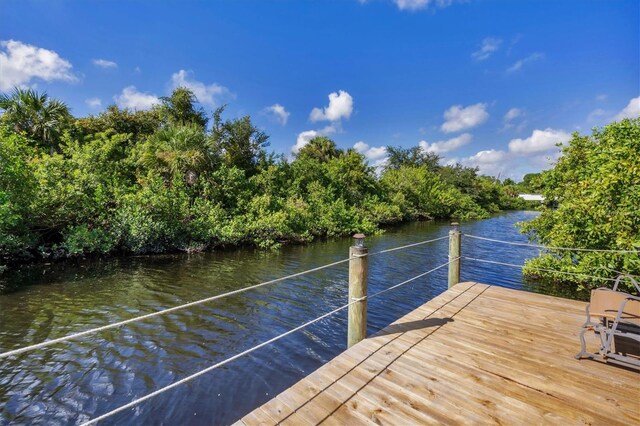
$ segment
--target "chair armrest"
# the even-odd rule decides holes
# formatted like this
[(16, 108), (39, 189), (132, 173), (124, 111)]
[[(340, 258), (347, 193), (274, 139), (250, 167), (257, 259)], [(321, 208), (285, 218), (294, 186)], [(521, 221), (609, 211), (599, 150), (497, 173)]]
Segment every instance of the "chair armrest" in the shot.
[[(616, 324), (620, 322), (620, 321), (625, 322), (626, 322), (624, 318), (622, 318), (623, 313), (624, 315), (624, 310), (627, 304), (627, 302), (631, 301), (635, 301), (640, 302), (640, 297), (630, 295), (624, 299), (620, 304), (615, 318), (615, 322)], [(634, 315), (631, 312), (630, 315)], [(640, 315), (639, 318), (640, 320)]]
[(587, 326), (591, 322), (590, 318), (591, 320), (590, 308), (591, 304), (589, 302), (586, 306), (585, 310), (586, 312), (586, 321), (583, 327)]

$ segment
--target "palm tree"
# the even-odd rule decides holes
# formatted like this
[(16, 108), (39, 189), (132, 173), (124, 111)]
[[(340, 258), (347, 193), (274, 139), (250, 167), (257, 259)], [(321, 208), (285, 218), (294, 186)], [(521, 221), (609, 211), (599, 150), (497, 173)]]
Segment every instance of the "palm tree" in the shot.
[(298, 157), (309, 157), (317, 160), (321, 162), (327, 162), (334, 158), (338, 157), (341, 154), (334, 141), (324, 136), (317, 136), (312, 139), (298, 152)]
[(205, 128), (208, 121), (205, 111), (195, 105), (198, 101), (194, 93), (189, 89), (185, 87), (177, 87), (169, 97), (161, 97), (162, 105), (160, 111), (164, 113), (169, 124), (180, 125), (197, 125)]
[(16, 88), (9, 94), (0, 94), (0, 109), (4, 110), (1, 121), (8, 124), (17, 132), (23, 132), (39, 146), (49, 148), (52, 153), (57, 149), (61, 135), (68, 126), (71, 116), (68, 106), (64, 103), (58, 100), (50, 98), (46, 92), (39, 93), (31, 89)]
[(170, 126), (157, 132), (149, 137), (142, 147), (141, 163), (148, 168), (156, 170), (169, 179), (175, 176), (181, 176), (189, 184), (193, 184), (204, 170), (212, 170), (219, 157), (217, 149), (211, 139), (199, 125), (191, 125), (189, 126)]

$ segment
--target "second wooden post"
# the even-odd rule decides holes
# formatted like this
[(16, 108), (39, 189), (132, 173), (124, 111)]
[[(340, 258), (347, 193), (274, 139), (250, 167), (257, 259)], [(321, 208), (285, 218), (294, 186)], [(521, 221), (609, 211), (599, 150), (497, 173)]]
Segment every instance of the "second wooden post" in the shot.
[(457, 221), (451, 224), (452, 228), (449, 233), (449, 260), (450, 262), (448, 268), (448, 288), (452, 287), (460, 282), (460, 267), (461, 245), (461, 233), (459, 230)]
[(357, 301), (349, 306), (348, 311), (348, 348), (366, 338), (367, 326), (367, 302), (366, 298), (367, 294), (368, 278), (368, 250), (364, 245), (365, 234), (354, 234), (355, 245), (350, 247), (349, 256), (349, 303)]

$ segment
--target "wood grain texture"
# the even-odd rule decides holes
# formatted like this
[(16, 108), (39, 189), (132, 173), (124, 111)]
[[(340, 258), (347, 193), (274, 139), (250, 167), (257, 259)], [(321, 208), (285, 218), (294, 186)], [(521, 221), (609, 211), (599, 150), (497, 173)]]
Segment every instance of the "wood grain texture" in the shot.
[(437, 424), (562, 424), (625, 425), (640, 424), (640, 373), (593, 360), (575, 360), (574, 355), (579, 351), (578, 332), (585, 319), (585, 303), (476, 283), (460, 283), (372, 336), (353, 346), (307, 377), (240, 420), (237, 425), (294, 424), (298, 425)]
[[(349, 264), (349, 302), (366, 297), (368, 289), (368, 261), (368, 248), (352, 246), (349, 252), (350, 261)], [(349, 348), (366, 338), (367, 324), (367, 300), (365, 299), (348, 306), (348, 331), (347, 342)]]
[(448, 287), (451, 288), (460, 282), (461, 264), (460, 260), (461, 252), (461, 232), (456, 229), (449, 232), (449, 260), (452, 260), (448, 267)]

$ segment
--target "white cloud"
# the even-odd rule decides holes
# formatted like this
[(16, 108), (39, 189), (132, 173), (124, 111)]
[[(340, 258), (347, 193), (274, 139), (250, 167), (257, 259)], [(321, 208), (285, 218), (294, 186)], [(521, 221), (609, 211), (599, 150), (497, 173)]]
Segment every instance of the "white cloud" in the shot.
[(534, 62), (540, 60), (544, 58), (544, 54), (536, 52), (516, 62), (507, 69), (507, 73), (512, 73), (522, 69), (523, 66), (529, 63)]
[(72, 66), (70, 62), (60, 57), (56, 52), (14, 40), (0, 41), (0, 68), (1, 72), (0, 85), (0, 91), (6, 91), (18, 86), (22, 86), (28, 84), (34, 79), (41, 79), (45, 81), (53, 81), (57, 80), (61, 81), (72, 82), (77, 81), (77, 77), (72, 72)]
[(285, 107), (277, 103), (265, 108), (263, 111), (263, 113), (268, 115), (274, 119), (282, 125), (286, 125), (291, 112), (286, 111)]
[(452, 165), (459, 163), (469, 167), (477, 167), (480, 174), (494, 176), (503, 178), (510, 177), (519, 181), (525, 173), (536, 172), (544, 169), (548, 169), (553, 162), (557, 161), (561, 154), (560, 150), (533, 154), (525, 156), (520, 156), (514, 153), (500, 150), (491, 149), (480, 151), (472, 156), (464, 158), (454, 158), (447, 160), (445, 164)]
[(570, 139), (571, 135), (561, 130), (546, 129), (542, 130), (534, 130), (527, 139), (513, 139), (509, 144), (509, 151), (489, 150), (479, 152), (473, 156), (460, 160), (463, 165), (478, 167), (481, 174), (519, 179), (527, 173), (549, 168), (550, 164), (559, 158), (561, 151), (556, 147), (556, 143), (563, 143)]
[(523, 35), (519, 33), (520, 34), (517, 34), (511, 38), (509, 46), (507, 49), (506, 54), (509, 57), (515, 45), (518, 44), (523, 37)]
[(482, 42), (481, 48), (477, 51), (471, 54), (472, 58), (478, 61), (482, 61), (488, 58), (495, 52), (499, 49), (503, 41), (499, 38), (487, 37)]
[(100, 98), (95, 97), (93, 98), (89, 98), (85, 100), (85, 104), (91, 108), (98, 108), (102, 106), (102, 102)]
[(614, 120), (619, 121), (625, 118), (636, 118), (640, 117), (640, 96), (630, 100), (627, 106), (615, 116)]
[(292, 153), (296, 154), (306, 145), (308, 144), (310, 140), (317, 136), (321, 136), (319, 132), (315, 130), (307, 130), (309, 131), (304, 131), (299, 134), (297, 138), (296, 144), (292, 148)]
[(343, 130), (340, 122), (334, 122), (330, 124), (319, 130), (319, 132), (323, 135), (327, 135), (335, 133), (342, 133)]
[(376, 161), (384, 158), (387, 154), (386, 147), (382, 146), (378, 147), (372, 147), (362, 141), (354, 143), (354, 149), (359, 153), (365, 156), (366, 159), (372, 161)]
[(102, 59), (95, 59), (91, 62), (95, 65), (102, 68), (109, 69), (114, 69), (118, 67), (117, 63), (108, 60)]
[(416, 10), (424, 8), (430, 3), (430, 0), (394, 0), (395, 3), (400, 10)]
[(445, 153), (456, 149), (471, 142), (473, 136), (467, 132), (456, 137), (446, 140), (440, 141), (430, 144), (423, 140), (419, 142), (419, 145), (424, 152), (431, 152), (437, 154)]
[(608, 96), (607, 94), (600, 94), (595, 97), (595, 99), (599, 101), (603, 101), (607, 100)]
[(467, 107), (462, 107), (462, 105), (455, 105), (449, 108), (443, 115), (446, 121), (441, 125), (441, 130), (446, 133), (455, 132), (471, 128), (483, 123), (488, 119), (489, 115), (486, 111), (486, 104), (482, 103), (478, 103)]
[(528, 122), (524, 119), (525, 115), (524, 109), (516, 108), (512, 108), (504, 114), (503, 120), (504, 124), (501, 131), (505, 131), (509, 129), (515, 128), (519, 132), (523, 130), (526, 126)]
[(509, 122), (517, 118), (522, 117), (524, 113), (521, 109), (517, 108), (512, 108), (505, 114), (504, 119), (505, 122)]
[(472, 167), (478, 167), (480, 174), (496, 176), (500, 174), (504, 174), (508, 169), (509, 166), (507, 161), (510, 156), (507, 152), (498, 150), (491, 149), (491, 150), (480, 151), (473, 156), (462, 159), (461, 164)]
[(329, 105), (323, 109), (319, 108), (313, 108), (309, 117), (312, 122), (323, 121), (337, 121), (343, 118), (349, 118), (353, 110), (353, 98), (348, 92), (341, 90), (338, 92), (329, 93)]
[(137, 91), (136, 86), (129, 86), (124, 88), (121, 94), (114, 97), (115, 102), (122, 108), (128, 108), (136, 110), (147, 110), (160, 103), (160, 101), (158, 97), (154, 95)]
[(525, 139), (514, 139), (509, 142), (509, 151), (516, 154), (525, 155), (551, 150), (556, 148), (556, 144), (566, 142), (572, 137), (569, 133), (559, 130), (554, 130), (550, 128), (543, 130), (534, 130), (531, 136)]
[[(392, 0), (397, 5), (398, 9), (403, 10), (415, 11), (426, 8), (431, 4), (434, 3), (436, 6), (441, 8), (449, 6), (455, 1), (453, 0)], [(367, 1), (360, 0), (361, 4)]]
[(329, 94), (329, 105), (323, 109), (317, 108), (313, 108), (310, 114), (310, 119), (312, 122), (323, 121), (331, 122), (322, 129), (314, 130), (309, 130), (302, 132), (298, 135), (296, 143), (292, 148), (292, 152), (297, 154), (301, 148), (305, 146), (311, 139), (317, 136), (333, 134), (342, 132), (342, 125), (340, 120), (343, 118), (349, 118), (353, 110), (353, 98), (345, 91), (341, 91)]
[(296, 144), (292, 148), (292, 152), (297, 154), (301, 148), (305, 146), (310, 140), (317, 136), (324, 136), (332, 134), (338, 132), (342, 132), (341, 124), (338, 122), (325, 126), (324, 128), (317, 130), (312, 130), (304, 131), (299, 134), (297, 138)]
[(608, 112), (603, 109), (599, 108), (597, 108), (588, 115), (587, 120), (588, 122), (592, 123), (599, 120), (600, 119), (609, 115), (611, 113), (606, 113)]
[(468, 158), (469, 161), (478, 164), (493, 164), (502, 162), (508, 159), (509, 156), (507, 152), (498, 150), (490, 149), (492, 150), (486, 150), (480, 151), (473, 156)]
[(235, 98), (235, 95), (230, 92), (229, 89), (216, 83), (208, 84), (192, 79), (192, 73), (185, 70), (180, 70), (171, 76), (171, 82), (172, 88), (185, 87), (192, 91), (200, 103), (213, 106), (217, 106), (223, 98)]
[(382, 169), (386, 164), (388, 159), (386, 147), (382, 146), (378, 147), (372, 147), (362, 141), (360, 141), (355, 143), (353, 147), (358, 153), (362, 154), (372, 167), (373, 166), (380, 173)]

